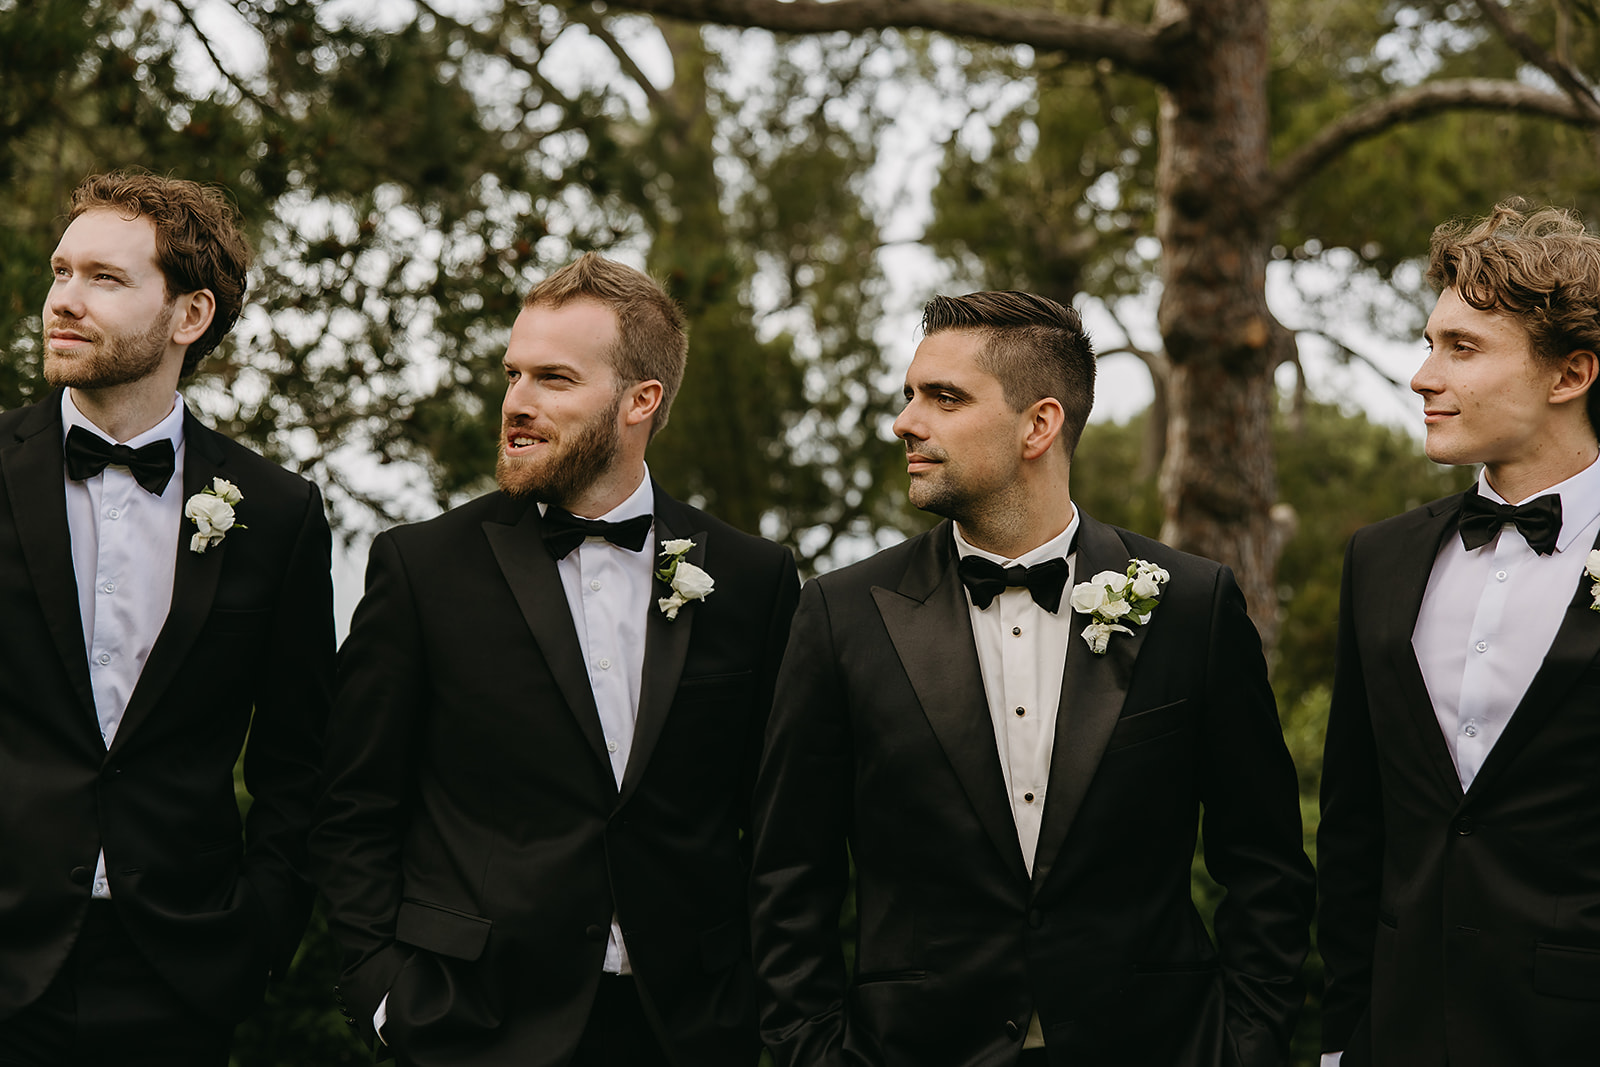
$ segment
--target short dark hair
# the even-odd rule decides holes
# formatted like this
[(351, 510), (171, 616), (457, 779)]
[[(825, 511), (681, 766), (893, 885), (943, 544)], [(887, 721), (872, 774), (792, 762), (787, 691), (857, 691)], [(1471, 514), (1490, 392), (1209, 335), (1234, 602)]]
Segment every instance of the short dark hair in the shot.
[[(1502, 312), (1514, 318), (1528, 333), (1534, 358), (1549, 365), (1561, 364), (1574, 351), (1587, 350), (1600, 354), (1600, 238), (1588, 232), (1577, 213), (1551, 206), (1536, 210), (1519, 197), (1498, 204), (1491, 214), (1470, 224), (1455, 220), (1438, 226), (1432, 236), (1427, 281), (1439, 290), (1454, 287), (1464, 302), (1478, 310)], [(1600, 431), (1600, 387), (1591, 387), (1586, 398), (1586, 410), (1592, 427)]]
[(589, 252), (537, 283), (524, 299), (524, 309), (539, 306), (558, 308), (574, 300), (591, 299), (611, 309), (618, 319), (618, 340), (609, 356), (612, 368), (623, 382), (658, 381), (662, 384), (662, 398), (652, 420), (651, 437), (667, 424), (670, 408), (684, 376), (688, 344), (683, 311), (659, 284), (642, 272)]
[(924, 337), (948, 330), (971, 330), (986, 335), (978, 357), (980, 366), (1000, 382), (1006, 403), (1017, 412), (1046, 397), (1057, 399), (1065, 413), (1063, 441), (1069, 459), (1073, 455), (1093, 405), (1096, 362), (1092, 344), (1084, 330), (1080, 315), (1072, 308), (1038, 295), (1015, 291), (987, 291), (958, 296), (936, 296), (925, 305), (922, 321)]
[(128, 218), (147, 217), (155, 227), (156, 261), (163, 274), (167, 298), (208, 289), (216, 299), (216, 312), (208, 329), (186, 350), (181, 373), (188, 376), (235, 325), (243, 307), (252, 252), (240, 226), (238, 211), (221, 189), (183, 179), (130, 170), (87, 176), (72, 193), (68, 224), (89, 210), (115, 210)]

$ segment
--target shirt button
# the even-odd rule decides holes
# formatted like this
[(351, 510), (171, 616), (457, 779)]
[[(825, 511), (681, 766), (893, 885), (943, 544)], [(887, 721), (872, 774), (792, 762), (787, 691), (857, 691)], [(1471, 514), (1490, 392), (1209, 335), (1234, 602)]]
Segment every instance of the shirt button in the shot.
[(591, 590), (598, 591), (601, 589), (601, 583), (598, 579), (594, 579), (589, 583)]
[(1486, 642), (1480, 641), (1474, 646), (1476, 650), (1481, 653), (1486, 651), (1488, 646)]
[(1024, 795), (1025, 802), (1030, 803), (1034, 802), (1035, 798), (1035, 794), (1032, 792), (1026, 792)]
[(115, 580), (107, 580), (102, 587), (103, 591), (108, 594), (114, 593), (117, 587)]
[(1021, 628), (1014, 626), (1011, 631), (1013, 636), (1020, 636), (1022, 632)]
[(1463, 728), (1463, 733), (1470, 738), (1477, 736), (1478, 731), (1474, 722), (1469, 720)]
[(1497, 580), (1504, 581), (1507, 579), (1508, 575), (1504, 569), (1496, 573)]
[(111, 655), (107, 652), (103, 652), (97, 657), (97, 660), (101, 665), (105, 665), (111, 663)]
[(1020, 706), (1015, 708), (1015, 714), (1019, 717), (1025, 716), (1025, 708)]
[(611, 662), (609, 658), (601, 658), (598, 662), (599, 669), (607, 670), (611, 667)]
[(606, 746), (608, 753), (616, 753), (619, 747), (617, 742), (613, 740), (608, 740)]
[(107, 509), (106, 514), (107, 518), (114, 520), (120, 519), (121, 513), (120, 509), (113, 507)]

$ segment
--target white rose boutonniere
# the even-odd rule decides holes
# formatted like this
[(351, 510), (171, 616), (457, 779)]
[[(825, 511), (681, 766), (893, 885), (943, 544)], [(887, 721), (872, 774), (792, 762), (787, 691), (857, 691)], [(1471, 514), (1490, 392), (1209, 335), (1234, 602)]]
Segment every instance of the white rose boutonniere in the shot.
[(1585, 570), (1586, 576), (1594, 581), (1589, 590), (1593, 601), (1590, 607), (1594, 611), (1600, 611), (1600, 549), (1592, 550), (1588, 555)]
[(191, 496), (185, 503), (184, 513), (198, 528), (190, 540), (190, 551), (202, 554), (211, 546), (221, 542), (230, 530), (248, 528), (236, 521), (234, 507), (243, 501), (242, 493), (233, 483), (221, 478), (214, 478), (212, 486)]
[(1169, 572), (1154, 564), (1136, 559), (1131, 561), (1125, 572), (1101, 571), (1088, 581), (1074, 585), (1070, 600), (1073, 609), (1090, 617), (1091, 622), (1081, 633), (1093, 654), (1105, 654), (1112, 633), (1134, 633), (1125, 623), (1145, 625), (1159, 602), (1162, 588), (1170, 579)]
[(700, 567), (688, 562), (684, 558), (695, 545), (691, 539), (662, 540), (662, 563), (656, 574), (672, 591), (672, 595), (658, 599), (658, 606), (669, 620), (675, 620), (679, 610), (689, 602), (705, 599), (714, 589), (714, 579)]

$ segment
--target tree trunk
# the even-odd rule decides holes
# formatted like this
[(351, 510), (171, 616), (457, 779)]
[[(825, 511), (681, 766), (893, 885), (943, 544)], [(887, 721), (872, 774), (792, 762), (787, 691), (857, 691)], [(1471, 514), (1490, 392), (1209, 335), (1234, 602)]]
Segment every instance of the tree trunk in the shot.
[(1226, 562), (1235, 568), (1252, 614), (1270, 649), (1277, 634), (1276, 566), (1282, 546), (1281, 530), (1270, 515), (1277, 496), (1271, 427), (1274, 398), (1273, 374), (1281, 334), (1266, 308), (1265, 279), (1270, 247), (1269, 229), (1256, 208), (1268, 176), (1267, 9), (1266, 0), (1161, 0), (1160, 17), (1171, 21), (1188, 14), (1192, 34), (1161, 95), (1157, 219), (1163, 287), (1158, 318), (1171, 364), (1167, 450), (1160, 481), (1164, 515), (1162, 539), (1180, 549)]

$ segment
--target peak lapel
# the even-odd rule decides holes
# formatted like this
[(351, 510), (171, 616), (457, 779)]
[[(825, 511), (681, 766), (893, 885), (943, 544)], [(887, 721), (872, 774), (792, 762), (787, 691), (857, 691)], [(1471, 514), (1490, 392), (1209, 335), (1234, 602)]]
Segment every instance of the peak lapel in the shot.
[(956, 572), (954, 540), (947, 520), (919, 544), (896, 591), (876, 586), (871, 591), (885, 626), (923, 711), (979, 818), (1006, 863), (1025, 881), (1027, 874), (1005, 785), (964, 592)]
[[(119, 751), (153, 709), (179, 669), (207, 619), (214, 599), (223, 563), (233, 534), (199, 554), (190, 550), (191, 524), (187, 518), (181, 518), (176, 553), (172, 598), (167, 616), (142, 670), (112, 744), (111, 752)], [(213, 477), (226, 477), (223, 452), (216, 433), (197, 421), (186, 409), (184, 419), (183, 501), (211, 485)], [(248, 526), (250, 486), (243, 485), (244, 500), (239, 506), (241, 520)]]
[[(1600, 612), (1591, 609), (1593, 601), (1589, 591), (1594, 580), (1584, 573), (1567, 605), (1562, 622), (1547, 654), (1501, 736), (1490, 751), (1466, 794), (1467, 802), (1493, 787), (1493, 781), (1562, 704), (1578, 678), (1600, 655)], [(1600, 548), (1600, 537), (1596, 538), (1595, 548)]]
[[(1161, 610), (1159, 603), (1148, 625), (1131, 627), (1132, 634), (1113, 633), (1104, 654), (1094, 654), (1079, 634), (1092, 621), (1085, 615), (1074, 611), (1066, 657), (1042, 824), (1032, 873), (1034, 893), (1044, 884), (1066, 839), (1121, 712), (1136, 661), (1150, 626), (1155, 624)], [(1103, 570), (1124, 571), (1131, 557), (1125, 545), (1111, 528), (1083, 513), (1078, 534), (1073, 582), (1082, 582)]]
[(1438, 501), (1406, 531), (1388, 558), (1378, 586), (1389, 590), (1387, 615), (1380, 621), (1385, 630), (1376, 636), (1374, 646), (1389, 649), (1390, 667), (1399, 689), (1400, 701), (1407, 713), (1438, 784), (1447, 794), (1460, 798), (1461, 787), (1449, 746), (1441, 730), (1411, 641), (1433, 565), (1446, 538), (1455, 532), (1461, 495)]
[[(658, 578), (652, 578), (652, 592), (647, 609), (645, 648), (634, 736), (621, 787), (619, 802), (625, 802), (637, 787), (662, 730), (679, 685), (699, 607), (698, 601), (691, 601), (679, 609), (676, 619), (670, 620), (658, 608), (656, 596), (670, 592)], [(692, 517), (657, 485), (654, 489), (655, 522), (653, 536), (656, 543), (648, 547), (654, 551), (662, 540), (690, 537), (694, 544), (684, 559), (703, 568), (707, 546), (708, 532), (693, 530)], [(652, 558), (652, 571), (657, 569)]]
[(96, 739), (99, 734), (87, 661), (66, 510), (60, 390), (35, 406), (19, 427), (15, 439), (0, 448), (0, 475), (4, 478), (17, 533), (31, 580), (52, 640), (66, 668), (81, 705), (82, 721), (93, 728)]
[(483, 523), (484, 532), (523, 616), (565, 700), (593, 752), (606, 770), (602, 778), (614, 788), (615, 781), (596, 705), (584, 663), (584, 658), (557, 567), (540, 534), (541, 517), (537, 505), (529, 503), (515, 524), (492, 521)]

